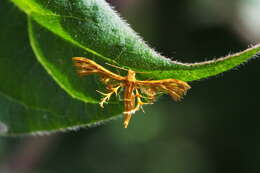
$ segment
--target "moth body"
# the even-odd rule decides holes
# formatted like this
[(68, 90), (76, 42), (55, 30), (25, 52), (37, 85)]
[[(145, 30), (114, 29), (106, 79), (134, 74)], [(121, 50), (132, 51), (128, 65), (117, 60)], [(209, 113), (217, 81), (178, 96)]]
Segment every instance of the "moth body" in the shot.
[[(186, 94), (187, 90), (191, 88), (186, 82), (180, 80), (174, 79), (152, 80), (144, 80), (144, 81), (136, 79), (136, 72), (132, 70), (127, 70), (128, 72), (126, 76), (121, 76), (110, 71), (93, 61), (89, 59), (82, 57), (76, 57), (72, 58), (75, 63), (75, 65), (78, 69), (78, 74), (81, 76), (86, 76), (92, 74), (97, 74), (101, 75), (101, 80), (106, 86), (106, 87), (109, 92), (105, 93), (98, 91), (100, 93), (104, 96), (100, 101), (100, 105), (103, 109), (105, 103), (107, 103), (110, 98), (113, 94), (118, 94), (119, 88), (124, 88), (124, 116), (123, 127), (127, 128), (131, 118), (133, 114), (137, 111), (141, 109), (143, 110), (142, 106), (146, 104), (152, 104), (154, 101), (157, 94), (162, 93), (167, 93), (176, 101), (181, 100), (182, 96)], [(148, 102), (142, 102), (143, 98), (147, 98)], [(110, 65), (121, 69), (123, 68), (112, 65)]]

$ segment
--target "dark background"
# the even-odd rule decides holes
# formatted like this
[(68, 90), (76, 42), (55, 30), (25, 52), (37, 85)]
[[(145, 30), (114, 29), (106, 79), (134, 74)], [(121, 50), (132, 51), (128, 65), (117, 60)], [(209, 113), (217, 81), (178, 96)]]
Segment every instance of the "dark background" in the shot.
[[(203, 80), (189, 83), (192, 87), (183, 101), (178, 103), (172, 101), (170, 97), (166, 96), (161, 97), (154, 105), (145, 107), (146, 114), (140, 112), (135, 115), (128, 129), (123, 129), (120, 120), (116, 120), (99, 127), (85, 129), (75, 132), (60, 133), (41, 137), (25, 137), (11, 138), (5, 137), (0, 139), (0, 172), (56, 173), (87, 172), (91, 173), (112, 172), (139, 172), (156, 173), (160, 172), (193, 173), (260, 173), (260, 141), (259, 112), (260, 80), (258, 76), (260, 71), (260, 59), (254, 59), (245, 64), (223, 74)], [(115, 8), (147, 42), (151, 46), (164, 55), (178, 61), (187, 62), (197, 62), (220, 57), (246, 49), (250, 45), (260, 42), (260, 0), (213, 0), (209, 1), (205, 0), (109, 0)]]

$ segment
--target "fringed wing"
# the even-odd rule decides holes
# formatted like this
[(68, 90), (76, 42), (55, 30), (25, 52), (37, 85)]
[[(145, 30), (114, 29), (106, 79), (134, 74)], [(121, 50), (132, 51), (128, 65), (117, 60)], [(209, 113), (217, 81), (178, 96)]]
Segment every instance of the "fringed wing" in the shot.
[(80, 76), (85, 76), (91, 74), (95, 74), (93, 73), (100, 74), (102, 77), (102, 79), (105, 84), (106, 80), (112, 79), (119, 80), (124, 80), (125, 78), (110, 71), (106, 69), (100, 65), (89, 59), (82, 57), (73, 57), (72, 59), (74, 62), (74, 66), (77, 67), (77, 71)]
[(89, 59), (82, 57), (73, 57), (72, 59), (74, 62), (74, 66), (77, 67), (77, 71), (80, 76), (86, 76), (92, 74), (99, 74), (101, 77), (100, 81), (106, 85), (106, 89), (110, 92), (106, 93), (105, 93), (98, 91), (96, 92), (98, 92), (103, 95), (103, 96), (99, 104), (103, 109), (105, 103), (108, 101), (113, 94), (117, 94), (119, 90), (122, 85), (120, 84), (123, 82), (118, 82), (125, 80), (125, 77), (123, 77), (112, 72), (106, 69), (100, 65)]
[(147, 95), (149, 100), (153, 100), (158, 93), (166, 93), (170, 95), (175, 101), (178, 101), (186, 94), (187, 90), (191, 88), (186, 82), (180, 80), (174, 79), (166, 79), (164, 80), (158, 80), (140, 81), (136, 81), (137, 84), (141, 91), (146, 95)]

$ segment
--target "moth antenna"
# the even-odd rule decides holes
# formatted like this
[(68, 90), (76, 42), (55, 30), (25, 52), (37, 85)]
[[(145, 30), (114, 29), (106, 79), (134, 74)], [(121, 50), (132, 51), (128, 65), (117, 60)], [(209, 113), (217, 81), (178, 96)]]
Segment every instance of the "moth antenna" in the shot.
[(114, 60), (114, 61), (120, 58), (120, 57), (124, 51), (123, 49), (119, 54)]
[(135, 72), (141, 74), (147, 74), (152, 72)]
[(112, 64), (106, 63), (108, 65), (112, 67), (116, 68), (127, 71), (129, 70), (122, 67), (117, 66)]
[[(112, 64), (106, 63), (106, 64), (115, 68), (116, 68), (127, 71), (129, 70), (122, 67), (117, 66)], [(134, 72), (136, 73), (143, 74), (147, 74), (151, 72)]]

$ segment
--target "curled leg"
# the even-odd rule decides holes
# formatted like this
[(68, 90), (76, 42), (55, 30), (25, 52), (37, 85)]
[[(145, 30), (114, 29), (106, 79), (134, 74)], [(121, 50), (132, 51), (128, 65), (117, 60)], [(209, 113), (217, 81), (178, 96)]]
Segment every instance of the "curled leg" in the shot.
[(147, 103), (142, 101), (141, 98), (145, 98), (139, 93), (138, 89), (135, 89), (135, 97), (137, 98), (136, 101), (137, 101), (136, 106), (135, 108), (127, 112), (124, 113), (126, 113), (133, 114), (137, 111), (141, 109), (144, 113), (144, 110), (142, 106), (146, 104), (153, 104), (151, 103)]
[(96, 91), (98, 92), (103, 95), (105, 96), (102, 98), (100, 103), (99, 103), (102, 108), (104, 107), (104, 103), (107, 102), (114, 93), (117, 95), (118, 91), (118, 89), (122, 86), (118, 85), (120, 86), (110, 88), (110, 91), (112, 92), (106, 93), (102, 93), (104, 92)]

